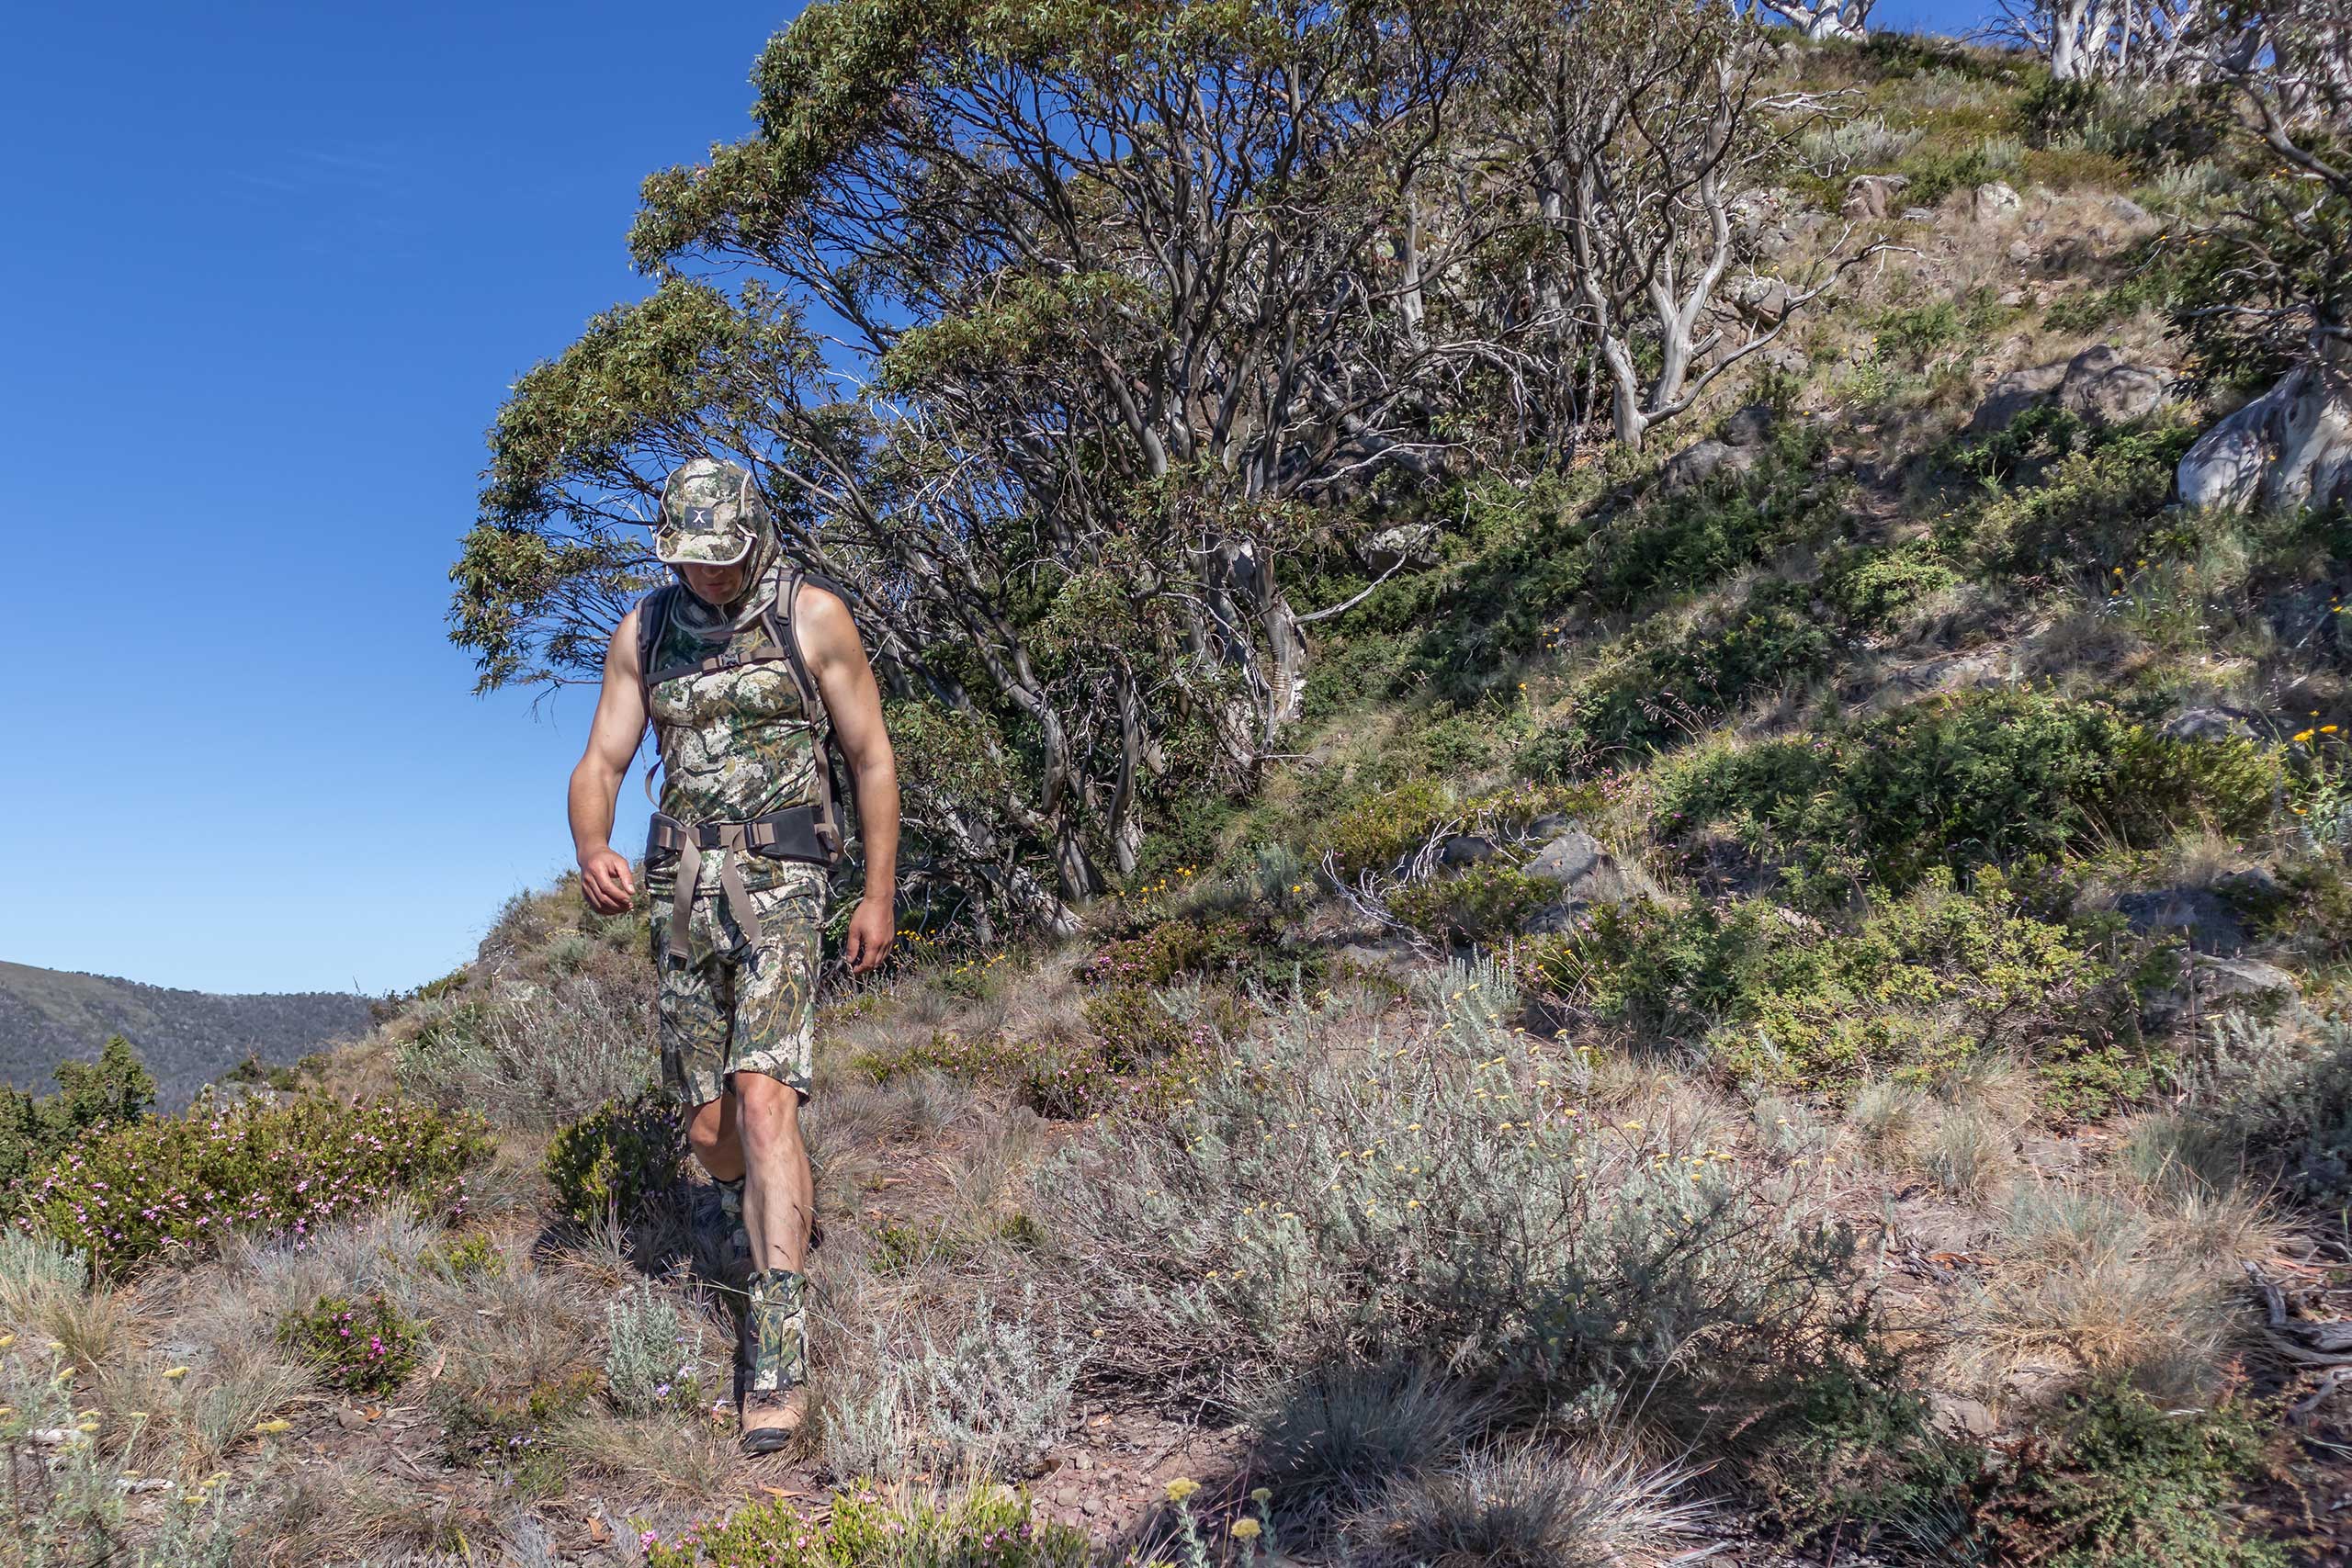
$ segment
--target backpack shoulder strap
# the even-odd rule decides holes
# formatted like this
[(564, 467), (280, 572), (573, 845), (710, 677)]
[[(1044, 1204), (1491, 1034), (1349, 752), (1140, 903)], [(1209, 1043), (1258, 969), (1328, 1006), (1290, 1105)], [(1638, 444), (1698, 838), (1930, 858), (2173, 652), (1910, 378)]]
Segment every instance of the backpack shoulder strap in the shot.
[(651, 591), (639, 602), (637, 637), (639, 671), (650, 685), (655, 658), (664, 632), (676, 589), (676, 584), (666, 584)]

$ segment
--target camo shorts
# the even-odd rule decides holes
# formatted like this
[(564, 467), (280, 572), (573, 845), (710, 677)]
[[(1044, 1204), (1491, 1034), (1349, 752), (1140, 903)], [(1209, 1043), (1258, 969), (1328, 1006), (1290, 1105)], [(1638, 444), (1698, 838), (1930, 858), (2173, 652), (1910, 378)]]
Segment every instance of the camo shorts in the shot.
[(810, 1088), (816, 986), (820, 962), (826, 895), (822, 881), (788, 881), (782, 886), (749, 894), (760, 927), (757, 944), (748, 944), (723, 896), (714, 889), (695, 897), (689, 917), (689, 957), (682, 963), (666, 953), (674, 891), (652, 890), (652, 952), (657, 972), (657, 1032), (666, 1092), (689, 1107), (718, 1100), (736, 1072), (759, 1073), (793, 1086), (805, 1100)]

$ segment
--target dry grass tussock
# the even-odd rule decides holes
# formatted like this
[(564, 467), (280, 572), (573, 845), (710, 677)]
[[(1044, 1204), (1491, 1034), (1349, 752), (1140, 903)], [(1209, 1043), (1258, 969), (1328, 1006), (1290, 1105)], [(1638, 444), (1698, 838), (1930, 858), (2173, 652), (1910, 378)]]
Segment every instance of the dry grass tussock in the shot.
[(1426, 1563), (1482, 1563), (1511, 1568), (1658, 1568), (1711, 1554), (1694, 1533), (1707, 1514), (1701, 1504), (1677, 1496), (1688, 1476), (1602, 1449), (1555, 1450), (1514, 1443), (1466, 1455), (1450, 1465), (1400, 1479), (1347, 1526), (1348, 1562), (1368, 1568), (1405, 1568)]
[(2001, 1257), (1957, 1309), (1950, 1363), (1962, 1382), (1996, 1399), (2039, 1398), (2078, 1382), (2128, 1381), (2158, 1400), (2194, 1402), (2221, 1389), (2252, 1321), (2244, 1309), (2242, 1258), (2271, 1254), (2281, 1237), (2256, 1199), (2239, 1193), (2134, 1194), (2116, 1188), (2052, 1187), (2018, 1190), (2003, 1216)]

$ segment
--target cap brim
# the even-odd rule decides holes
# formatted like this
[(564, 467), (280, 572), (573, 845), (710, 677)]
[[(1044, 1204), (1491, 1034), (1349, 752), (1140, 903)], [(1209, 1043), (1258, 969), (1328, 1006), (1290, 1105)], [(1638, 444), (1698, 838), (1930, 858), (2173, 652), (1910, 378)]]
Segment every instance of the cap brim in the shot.
[(664, 530), (656, 533), (654, 552), (658, 560), (669, 565), (728, 566), (742, 562), (752, 551), (753, 540), (744, 534), (721, 535), (705, 532), (682, 533)]

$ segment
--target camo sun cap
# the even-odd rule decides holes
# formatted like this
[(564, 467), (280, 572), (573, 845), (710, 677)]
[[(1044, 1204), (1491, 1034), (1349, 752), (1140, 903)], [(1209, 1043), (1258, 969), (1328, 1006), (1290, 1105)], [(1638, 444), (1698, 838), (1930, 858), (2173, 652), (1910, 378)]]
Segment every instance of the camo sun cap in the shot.
[(655, 532), (655, 557), (664, 564), (725, 566), (743, 561), (750, 556), (767, 520), (764, 503), (749, 472), (738, 465), (709, 458), (695, 458), (671, 474), (663, 488)]

